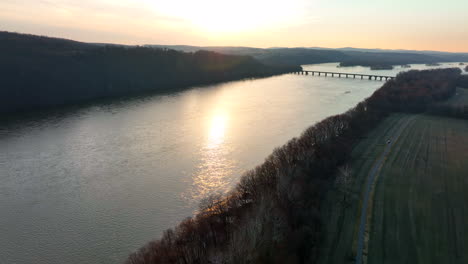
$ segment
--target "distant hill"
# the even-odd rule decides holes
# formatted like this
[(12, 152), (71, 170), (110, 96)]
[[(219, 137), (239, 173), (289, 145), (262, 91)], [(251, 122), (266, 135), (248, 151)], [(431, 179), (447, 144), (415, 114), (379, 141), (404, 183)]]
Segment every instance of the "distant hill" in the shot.
[(449, 61), (448, 59), (444, 59), (437, 56), (424, 54), (408, 53), (386, 52), (373, 52), (351, 51), (345, 51), (344, 53), (350, 57), (341, 61), (340, 66), (357, 66), (357, 65), (370, 67), (375, 66), (387, 66), (394, 65), (413, 64), (417, 64), (432, 63)]
[(133, 46), (84, 43), (70, 40), (4, 32), (0, 32), (0, 112), (9, 112), (76, 103), (101, 98), (139, 94), (149, 92), (173, 92), (192, 86), (246, 78), (266, 76), (300, 70), (300, 66), (276, 66), (266, 65), (249, 56), (227, 55), (209, 51), (199, 51), (188, 53), (174, 50)]
[(146, 45), (150, 47), (169, 48), (177, 50), (195, 52), (193, 51), (204, 50), (214, 51), (226, 54), (237, 55), (248, 55), (253, 57), (266, 64), (287, 64), (291, 65), (298, 64), (308, 64), (332, 62), (340, 62), (344, 66), (352, 66), (357, 65), (366, 66), (397, 65), (417, 63), (451, 62), (468, 61), (468, 53), (456, 53), (431, 51), (394, 50), (372, 49), (346, 48), (331, 49), (329, 48), (308, 48), (304, 47), (298, 48), (286, 48), (278, 47), (263, 49), (259, 48), (239, 47), (223, 47), (201, 46), (160, 45)]
[(343, 53), (343, 52), (331, 50), (319, 50), (304, 48), (268, 48), (268, 49), (244, 47), (236, 47), (196, 46), (165, 45), (164, 45), (145, 45), (149, 47), (166, 48), (184, 51), (188, 51), (192, 52), (200, 50), (214, 51), (225, 54), (236, 55), (246, 55), (251, 56), (263, 63), (271, 65), (295, 65), (334, 62), (339, 62), (350, 57)]
[(346, 51), (354, 51), (369, 52), (390, 53), (407, 53), (422, 54), (433, 55), (437, 54), (439, 55), (458, 56), (468, 56), (468, 53), (462, 53), (446, 52), (440, 51), (420, 50), (414, 50), (394, 49), (369, 49), (357, 48), (349, 47), (346, 47), (342, 48), (338, 48), (335, 50)]

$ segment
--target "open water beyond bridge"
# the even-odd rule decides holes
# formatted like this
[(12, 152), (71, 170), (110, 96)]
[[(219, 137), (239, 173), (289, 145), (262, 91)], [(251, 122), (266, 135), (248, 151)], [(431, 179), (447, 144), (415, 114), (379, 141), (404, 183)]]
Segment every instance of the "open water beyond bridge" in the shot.
[(328, 76), (341, 78), (342, 76), (345, 78), (352, 78), (356, 79), (356, 78), (372, 80), (381, 80), (379, 81), (386, 80), (384, 81), (390, 80), (395, 78), (394, 76), (374, 75), (365, 74), (353, 73), (331, 72), (323, 71), (296, 71), (298, 72), (293, 72), (293, 74), (298, 74), (307, 75), (311, 74), (313, 76), (317, 75), (318, 76), (322, 76), (328, 77)]

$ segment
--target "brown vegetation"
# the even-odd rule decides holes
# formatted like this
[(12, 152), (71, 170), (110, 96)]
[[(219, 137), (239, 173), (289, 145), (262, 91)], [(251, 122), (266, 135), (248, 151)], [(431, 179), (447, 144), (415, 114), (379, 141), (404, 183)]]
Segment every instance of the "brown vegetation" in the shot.
[(321, 251), (322, 228), (320, 204), (325, 194), (335, 179), (337, 168), (343, 165), (348, 158), (355, 143), (389, 113), (396, 111), (423, 111), (433, 102), (447, 98), (454, 93), (457, 79), (461, 70), (452, 69), (426, 71), (411, 71), (399, 74), (395, 80), (389, 81), (369, 98), (345, 113), (327, 118), (304, 131), (300, 137), (292, 139), (284, 146), (276, 149), (263, 164), (248, 172), (242, 177), (238, 185), (225, 197), (210, 197), (203, 201), (200, 212), (194, 217), (186, 219), (174, 229), (168, 229), (160, 240), (151, 242), (128, 257), (127, 264), (171, 263), (294, 263), (314, 262)]

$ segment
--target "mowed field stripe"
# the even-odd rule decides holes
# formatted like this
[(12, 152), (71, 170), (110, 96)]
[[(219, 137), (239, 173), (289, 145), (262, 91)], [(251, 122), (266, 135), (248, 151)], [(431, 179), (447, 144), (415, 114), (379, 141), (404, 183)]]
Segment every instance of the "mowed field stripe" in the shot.
[(399, 123), (399, 127), (393, 134), (390, 139), (390, 141), (385, 148), (383, 152), (376, 161), (372, 167), (367, 178), (366, 186), (364, 192), (359, 227), (357, 241), (356, 264), (363, 264), (363, 253), (366, 246), (366, 234), (368, 218), (368, 212), (370, 205), (374, 185), (376, 177), (377, 176), (393, 146), (398, 140), (401, 134), (408, 125), (409, 123), (413, 121), (416, 116), (412, 116)]

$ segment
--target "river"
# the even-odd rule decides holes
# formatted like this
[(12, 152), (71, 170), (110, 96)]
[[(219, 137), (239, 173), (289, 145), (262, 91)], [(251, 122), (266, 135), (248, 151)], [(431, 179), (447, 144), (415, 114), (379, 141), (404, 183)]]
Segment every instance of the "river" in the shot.
[[(272, 150), (298, 135), (307, 127), (328, 116), (344, 112), (372, 93), (384, 83), (379, 81), (286, 74), (262, 79), (238, 81), (193, 88), (176, 94), (150, 96), (55, 110), (36, 114), (0, 125), (0, 263), (30, 263), (45, 264), (122, 263), (127, 255), (147, 242), (160, 236), (163, 230), (176, 225), (179, 221), (195, 212), (200, 199), (211, 193), (225, 192), (234, 186), (243, 172), (261, 163)], [(336, 63), (303, 66), (305, 70), (315, 70), (381, 74), (395, 76), (402, 68), (386, 71), (372, 71), (363, 67), (336, 68)], [(412, 64), (412, 68), (435, 68)]]

